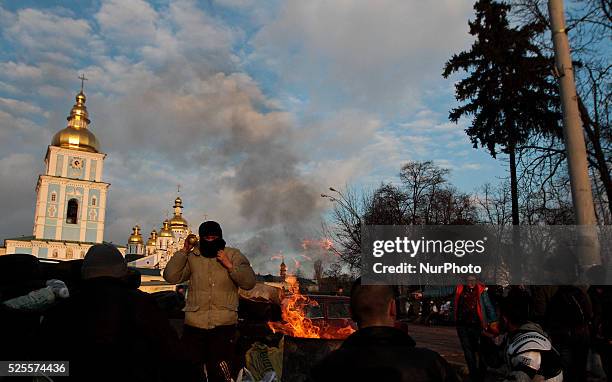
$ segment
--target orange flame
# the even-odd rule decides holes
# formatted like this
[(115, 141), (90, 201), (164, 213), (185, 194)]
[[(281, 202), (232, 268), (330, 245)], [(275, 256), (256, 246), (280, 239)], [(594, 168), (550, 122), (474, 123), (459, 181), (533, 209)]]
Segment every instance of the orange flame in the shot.
[(334, 250), (333, 243), (331, 239), (327, 238), (323, 238), (319, 240), (314, 240), (306, 239), (302, 240), (302, 248), (305, 250), (321, 250), (324, 252), (329, 252), (336, 256), (338, 254)]
[(268, 322), (268, 325), (272, 331), (295, 337), (308, 338), (343, 339), (352, 334), (355, 330), (350, 324), (342, 328), (333, 328), (324, 324), (317, 324), (307, 317), (305, 310), (306, 306), (318, 306), (317, 302), (300, 293), (297, 277), (293, 276), (287, 276), (286, 281), (288, 285), (288, 296), (282, 301), (282, 318), (283, 322)]
[(325, 250), (329, 250), (333, 249), (333, 244), (331, 240), (327, 238), (321, 241), (321, 245)]
[(294, 264), (295, 262), (295, 266), (296, 272), (301, 266), (301, 262), (298, 260), (294, 258), (293, 257)]

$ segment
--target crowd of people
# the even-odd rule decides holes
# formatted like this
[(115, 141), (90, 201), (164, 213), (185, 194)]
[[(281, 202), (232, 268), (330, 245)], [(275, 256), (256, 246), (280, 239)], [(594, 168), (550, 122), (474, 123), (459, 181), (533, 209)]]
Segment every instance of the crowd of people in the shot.
[[(215, 222), (205, 222), (200, 226), (198, 247), (185, 241), (185, 248), (175, 254), (165, 268), (164, 277), (172, 284), (189, 281), (189, 291), (184, 302), (185, 322), (180, 338), (161, 305), (172, 305), (167, 298), (159, 299), (139, 290), (141, 274), (128, 268), (124, 257), (114, 245), (105, 243), (93, 245), (82, 260), (67, 261), (55, 267), (49, 267), (34, 256), (18, 254), (0, 256), (0, 360), (18, 361), (35, 360), (69, 361), (69, 377), (54, 376), (52, 380), (97, 381), (230, 381), (235, 371), (234, 358), (239, 288), (250, 289), (255, 285), (255, 275), (248, 261), (237, 249), (225, 247), (220, 226)], [(180, 299), (185, 290), (179, 287), (173, 295)]]
[[(51, 272), (35, 257), (28, 255), (9, 255), (0, 257), (0, 360), (70, 360), (70, 377), (52, 377), (57, 380), (203, 381), (231, 381), (237, 373), (236, 357), (238, 288), (249, 289), (255, 285), (255, 275), (247, 259), (237, 249), (226, 247), (220, 226), (212, 221), (200, 225), (199, 242), (187, 240), (183, 249), (175, 253), (162, 274), (170, 284), (190, 283), (183, 305), (185, 324), (180, 337), (157, 299), (139, 290), (140, 276), (128, 267), (122, 254), (112, 244), (98, 244), (91, 247), (83, 260), (66, 262)], [(471, 381), (484, 381), (493, 369), (506, 369), (506, 381), (586, 381), (588, 354), (598, 354), (609, 377), (612, 363), (612, 292), (609, 286), (596, 285), (585, 288), (574, 286), (506, 287), (487, 287), (470, 275), (463, 284), (457, 286), (450, 302), (444, 308), (455, 322)], [(359, 327), (339, 348), (318, 362), (310, 372), (312, 381), (461, 381), (457, 371), (438, 353), (418, 346), (406, 331), (398, 327), (397, 290), (389, 285), (362, 285), (358, 278), (350, 290), (351, 315)], [(185, 290), (179, 285), (177, 298), (184, 298)]]
[[(612, 288), (606, 285), (576, 286), (532, 286), (486, 287), (470, 275), (464, 284), (456, 287), (454, 298), (454, 316), (458, 334), (472, 381), (484, 381), (487, 369), (498, 368), (504, 361), (514, 379), (530, 381), (537, 375), (542, 376), (544, 380), (582, 382), (588, 380), (587, 365), (590, 358), (599, 357), (608, 380), (612, 374)], [(602, 272), (604, 268), (596, 268), (592, 272)]]

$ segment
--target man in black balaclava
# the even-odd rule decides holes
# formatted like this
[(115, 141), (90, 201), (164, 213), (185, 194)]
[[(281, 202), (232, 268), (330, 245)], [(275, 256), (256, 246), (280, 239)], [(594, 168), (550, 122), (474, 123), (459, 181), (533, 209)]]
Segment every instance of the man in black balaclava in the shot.
[(163, 274), (164, 279), (170, 283), (177, 284), (189, 280), (189, 288), (187, 293), (185, 309), (185, 323), (182, 341), (183, 347), (198, 370), (193, 380), (203, 380), (203, 365), (206, 364), (208, 381), (230, 381), (233, 372), (232, 361), (236, 356), (235, 351), (238, 298), (238, 288), (251, 289), (255, 286), (255, 275), (246, 257), (236, 248), (226, 247), (220, 225), (213, 221), (206, 221), (199, 226), (199, 249), (195, 247), (186, 239), (183, 249), (176, 252), (167, 264)]
[(211, 258), (217, 257), (219, 252), (225, 248), (226, 243), (223, 239), (221, 226), (217, 222), (211, 221), (206, 221), (199, 226), (199, 234), (200, 238), (199, 245), (200, 251), (202, 255)]

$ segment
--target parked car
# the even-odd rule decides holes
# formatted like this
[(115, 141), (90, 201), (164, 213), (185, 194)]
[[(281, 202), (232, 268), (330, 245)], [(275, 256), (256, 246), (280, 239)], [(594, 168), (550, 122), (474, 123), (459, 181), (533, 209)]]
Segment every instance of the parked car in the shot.
[(357, 329), (356, 323), (352, 320), (350, 310), (350, 298), (346, 296), (312, 295), (306, 296), (314, 303), (307, 305), (305, 308), (306, 317), (312, 320), (314, 324), (324, 327), (340, 329), (349, 326), (355, 330)]

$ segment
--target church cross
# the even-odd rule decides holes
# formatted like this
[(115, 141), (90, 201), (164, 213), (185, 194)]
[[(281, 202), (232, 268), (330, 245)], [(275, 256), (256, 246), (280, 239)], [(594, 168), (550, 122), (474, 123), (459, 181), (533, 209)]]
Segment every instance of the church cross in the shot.
[(81, 92), (83, 92), (84, 86), (84, 81), (88, 80), (85, 76), (84, 74), (80, 74), (82, 75), (78, 77), (81, 81)]

